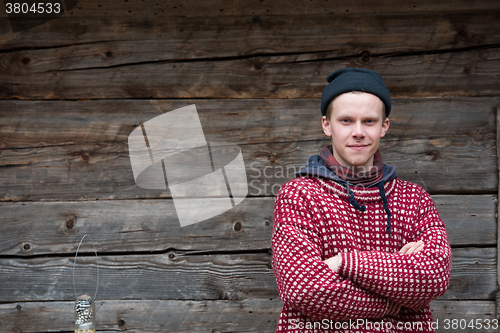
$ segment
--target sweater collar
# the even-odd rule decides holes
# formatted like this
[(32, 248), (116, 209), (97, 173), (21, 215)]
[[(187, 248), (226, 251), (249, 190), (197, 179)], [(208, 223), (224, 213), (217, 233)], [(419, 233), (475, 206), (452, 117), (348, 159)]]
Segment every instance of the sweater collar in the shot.
[[(395, 166), (383, 164), (382, 177), (375, 181), (370, 181), (363, 186), (356, 186), (341, 178), (335, 173), (328, 169), (324, 164), (320, 156), (316, 155), (310, 158), (307, 166), (294, 174), (298, 177), (303, 176), (313, 176), (325, 184), (330, 184), (330, 189), (340, 197), (347, 199), (355, 209), (365, 212), (366, 208), (363, 202), (377, 201), (382, 200), (387, 216), (387, 226), (386, 231), (391, 235), (391, 214), (387, 197), (391, 192), (394, 186), (394, 181), (398, 176), (395, 170)], [(316, 176), (324, 177), (325, 179), (320, 178)]]
[(339, 197), (350, 202), (353, 207), (358, 210), (363, 212), (366, 210), (366, 206), (360, 203), (367, 202), (365, 203), (371, 202), (382, 201), (387, 217), (387, 224), (386, 231), (392, 238), (391, 231), (391, 218), (392, 214), (389, 208), (389, 205), (387, 197), (392, 193), (395, 185), (395, 180), (392, 180), (386, 183), (380, 181), (377, 185), (378, 188), (350, 187), (348, 183), (346, 183), (345, 191), (342, 185), (332, 180), (317, 178), (322, 187), (329, 191), (331, 191)]
[(342, 179), (350, 184), (366, 186), (378, 183), (382, 179), (384, 171), (382, 157), (380, 152), (378, 149), (373, 157), (373, 166), (365, 172), (356, 172), (353, 167), (346, 167), (340, 164), (334, 156), (333, 153), (332, 145), (324, 146), (320, 151), (320, 157), (323, 165)]
[[(363, 203), (373, 203), (378, 201), (382, 201), (382, 198), (379, 187), (361, 187), (349, 186), (349, 190), (353, 193), (357, 201)], [(320, 177), (314, 177), (321, 187), (335, 195), (344, 200), (349, 201), (349, 197), (346, 186), (335, 181), (328, 179)], [(386, 197), (390, 197), (395, 187), (395, 182), (393, 178), (393, 180), (383, 183), (383, 186)]]

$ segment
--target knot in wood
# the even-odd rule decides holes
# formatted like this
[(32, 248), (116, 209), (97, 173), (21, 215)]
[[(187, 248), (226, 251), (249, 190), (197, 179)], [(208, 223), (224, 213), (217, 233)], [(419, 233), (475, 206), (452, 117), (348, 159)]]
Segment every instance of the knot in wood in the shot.
[(370, 61), (371, 54), (369, 53), (371, 52), (365, 51), (361, 54), (361, 60), (366, 63)]
[(469, 75), (471, 72), (471, 66), (469, 65), (465, 65), (463, 71), (464, 74)]
[(442, 157), (441, 156), (441, 155), (439, 151), (433, 151), (427, 154), (427, 158), (431, 160), (432, 161), (434, 161)]
[(463, 38), (466, 38), (468, 35), (466, 30), (464, 26), (460, 27), (460, 28), (457, 33), (458, 35), (459, 36)]
[(264, 66), (264, 64), (259, 62), (258, 62), (254, 64), (254, 68), (257, 70), (261, 70)]
[(68, 229), (73, 229), (75, 222), (75, 217), (71, 217), (66, 223), (67, 230)]
[(240, 222), (236, 222), (233, 227), (235, 231), (241, 231), (242, 229), (242, 223)]
[(85, 152), (83, 153), (82, 153), (81, 157), (83, 161), (88, 162), (91, 158), (91, 157), (90, 153), (86, 152)]

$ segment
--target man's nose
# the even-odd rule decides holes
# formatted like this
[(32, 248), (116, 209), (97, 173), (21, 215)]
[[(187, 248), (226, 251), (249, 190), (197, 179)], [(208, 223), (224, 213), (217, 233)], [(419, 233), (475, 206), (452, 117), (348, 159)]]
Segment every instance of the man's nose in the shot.
[(356, 139), (363, 138), (365, 135), (364, 129), (361, 123), (360, 122), (356, 122), (354, 126), (352, 136), (356, 138)]

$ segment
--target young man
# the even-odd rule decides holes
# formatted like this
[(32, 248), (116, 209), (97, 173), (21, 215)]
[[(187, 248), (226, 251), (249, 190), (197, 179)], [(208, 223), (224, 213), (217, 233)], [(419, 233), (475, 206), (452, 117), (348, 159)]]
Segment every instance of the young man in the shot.
[(429, 194), (419, 185), (399, 179), (394, 166), (383, 164), (379, 148), (380, 139), (388, 131), (391, 106), (389, 91), (378, 74), (372, 70), (345, 68), (332, 73), (327, 78), (328, 84), (322, 93), (321, 106), (323, 131), (331, 138), (331, 146), (324, 147), (318, 155), (311, 157), (306, 168), (298, 172), (298, 177), (284, 184), (276, 197), (272, 241), (273, 267), (280, 296), (284, 303), (276, 332), (434, 332), (435, 327), (429, 307), (430, 301), (444, 294), (449, 284), (451, 265), (451, 252), (445, 227)]

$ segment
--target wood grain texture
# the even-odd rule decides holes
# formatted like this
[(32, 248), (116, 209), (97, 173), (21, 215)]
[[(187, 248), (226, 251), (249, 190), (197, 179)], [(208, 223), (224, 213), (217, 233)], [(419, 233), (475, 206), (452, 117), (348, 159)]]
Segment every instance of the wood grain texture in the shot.
[[(182, 107), (195, 104), (207, 141), (226, 141), (240, 145), (262, 143), (281, 143), (327, 139), (321, 128), (320, 99), (316, 98), (294, 99), (238, 99), (232, 100), (208, 99), (154, 100), (102, 100), (80, 101), (26, 101), (6, 100), (0, 101), (0, 128), (2, 135), (0, 139), (0, 150), (16, 148), (37, 148), (81, 144), (117, 143), (126, 144), (128, 136), (135, 127), (157, 116)], [(466, 98), (450, 98), (392, 98), (391, 126), (384, 140), (431, 139), (439, 145), (439, 139), (446, 139), (452, 137), (469, 137), (478, 142), (496, 142), (496, 110), (500, 105), (500, 97)]]
[(10, 26), (6, 20), (0, 20), (0, 33), (5, 30), (0, 47), (4, 52), (0, 58), (0, 68), (7, 73), (22, 75), (55, 71), (105, 67), (167, 61), (180, 61), (261, 56), (277, 54), (284, 56), (296, 53), (297, 61), (342, 57), (361, 57), (368, 62), (371, 56), (451, 51), (461, 49), (496, 45), (500, 44), (500, 8), (493, 11), (454, 13), (445, 12), (427, 13), (400, 14), (335, 15), (313, 16), (302, 13), (290, 16), (226, 16), (189, 18), (183, 17), (171, 17), (167, 20), (155, 17), (139, 17), (100, 18), (94, 17), (85, 19), (70, 17), (60, 18), (39, 26), (14, 33), (9, 32)]
[[(139, 188), (135, 183), (128, 154), (123, 146), (101, 144), (53, 146), (39, 149), (27, 149), (2, 151), (2, 171), (0, 179), (3, 185), (2, 190), (1, 201), (98, 200), (152, 198), (171, 198), (169, 189), (163, 190), (152, 190)], [(495, 193), (498, 182), (496, 171), (496, 148), (494, 142), (476, 142), (469, 138), (455, 138), (451, 140), (431, 140), (427, 139), (392, 141), (386, 141), (381, 151), (385, 162), (396, 166), (400, 178), (417, 183), (430, 193)], [(275, 196), (282, 184), (294, 177), (294, 172), (300, 170), (312, 155), (317, 155), (322, 147), (328, 144), (326, 140), (285, 143), (259, 144), (240, 146), (246, 166), (249, 196)], [(464, 177), (463, 168), (476, 170)]]
[[(142, 123), (161, 114), (189, 104), (196, 104), (207, 142), (230, 142), (240, 145), (246, 165), (250, 196), (274, 196), (281, 185), (293, 177), (293, 173), (305, 165), (310, 156), (318, 153), (320, 148), (328, 143), (319, 125), (318, 99), (292, 100), (274, 100), (259, 100), (105, 101), (60, 102), (2, 101), (0, 111), (2, 136), (0, 140), (0, 181), (3, 185), (0, 191), (0, 201), (36, 200), (78, 200), (170, 197), (169, 191), (141, 189), (135, 185), (128, 152), (127, 138), (131, 131)], [(494, 98), (394, 99), (391, 128), (380, 144), (385, 163), (396, 165), (400, 178), (418, 183), (431, 193), (496, 193), (498, 181), (497, 168), (495, 112), (500, 99)], [(463, 168), (474, 168), (476, 172), (463, 177)]]
[[(500, 107), (496, 107), (496, 119), (497, 133), (496, 142), (497, 150), (498, 164), (497, 162), (499, 176), (500, 178)], [(500, 255), (500, 228), (497, 228), (497, 255)], [(500, 318), (500, 291), (497, 294), (497, 318)], [(496, 216), (497, 220), (497, 226), (500, 221), (500, 201), (497, 206), (497, 212)], [(497, 274), (500, 274), (500, 259), (497, 263)], [(499, 183), (498, 192), (500, 196), (500, 185)], [(498, 281), (499, 288), (500, 286), (500, 278)]]
[[(71, 276), (76, 245), (83, 234), (90, 233), (96, 242), (101, 272), (98, 299), (98, 331), (103, 332), (274, 332), (281, 307), (271, 265), (270, 243), (274, 197), (281, 185), (327, 142), (319, 125), (319, 99), (329, 73), (342, 67), (363, 67), (379, 71), (393, 96), (391, 127), (381, 146), (384, 162), (395, 165), (401, 178), (418, 183), (432, 194), (453, 246), (453, 264), (450, 288), (442, 298), (431, 303), (434, 319), (440, 323), (435, 332), (487, 332), (496, 330), (446, 328), (446, 320), (483, 320), (499, 318), (498, 263), (499, 123), (500, 91), (497, 87), (500, 74), (500, 7), (497, 0), (465, 1), (424, 0), (417, 3), (392, 0), (372, 1), (306, 0), (192, 1), (188, 2), (65, 0), (70, 12), (41, 25), (13, 33), (15, 23), (33, 21), (8, 19), (1, 4), (0, 8), (0, 332), (69, 332), (73, 330), (73, 286)], [(241, 147), (246, 164), (249, 195), (238, 207), (211, 219), (181, 229), (169, 190), (144, 190), (134, 183), (126, 140), (133, 129), (157, 115), (195, 103), (208, 142), (231, 142)], [(94, 292), (95, 257), (88, 242), (83, 244), (76, 269), (78, 290)]]
[[(269, 249), (272, 230), (274, 198), (246, 198), (242, 203), (231, 210), (208, 220), (185, 227), (180, 227), (172, 200), (122, 200), (100, 201), (0, 203), (0, 255), (26, 256), (52, 254), (74, 254), (81, 235), (88, 234), (92, 236), (100, 253), (112, 253), (160, 251), (174, 250), (185, 251), (258, 251)], [(496, 246), (496, 210), (497, 200), (495, 195), (433, 195), (440, 216), (446, 225), (451, 246)]]
[[(458, 300), (473, 299), (477, 300), (486, 299), (494, 300), (496, 292), (496, 248), (459, 248), (453, 249), (452, 268), (452, 272), (450, 280), (450, 287), (441, 299), (451, 299)], [(472, 272), (477, 269), (482, 270), (485, 275), (484, 279), (480, 278)], [(483, 289), (484, 293), (479, 291)], [(476, 296), (472, 295), (477, 292)]]
[[(492, 0), (474, 1), (454, 1), (451, 9), (450, 3), (444, 0), (435, 1), (427, 0), (415, 2), (402, 3), (396, 0), (386, 0), (378, 2), (375, 7), (370, 0), (354, 1), (341, 1), (337, 0), (325, 1), (296, 0), (287, 2), (282, 0), (276, 1), (266, 1), (252, 0), (248, 1), (220, 0), (207, 2), (198, 0), (187, 3), (169, 0), (160, 2), (149, 0), (120, 2), (120, 3), (93, 0), (89, 1), (65, 1), (68, 12), (64, 17), (164, 17), (172, 18), (177, 16), (188, 17), (217, 17), (250, 15), (279, 16), (300, 14), (315, 15), (331, 14), (333, 18), (339, 14), (355, 14), (408, 13), (454, 11), (491, 10), (498, 9), (498, 3)], [(2, 6), (1, 17), (6, 17), (5, 11)]]
[[(279, 297), (271, 264), (271, 253), (207, 254), (191, 254), (173, 250), (158, 254), (118, 255), (113, 256), (103, 255), (99, 256), (99, 299), (188, 300), (240, 300), (252, 298), (261, 298), (266, 299)], [(73, 256), (69, 257), (32, 258), (27, 260), (22, 258), (0, 259), (0, 292), (3, 302), (71, 300), (75, 298), (72, 281)], [(450, 286), (441, 299), (454, 300), (494, 300), (497, 286), (496, 263), (496, 248), (470, 248), (453, 248), (453, 260)], [(75, 272), (77, 293), (94, 293), (96, 280), (95, 258), (92, 253), (87, 256), (78, 257)]]
[[(498, 331), (496, 316), (495, 315), (495, 303), (491, 301), (469, 301), (465, 300), (457, 301), (448, 301), (439, 299), (431, 302), (431, 307), (433, 320), (436, 324), (436, 333), (443, 333), (455, 330), (454, 320), (458, 321), (458, 326), (455, 331), (471, 333), (480, 332), (494, 332)], [(464, 320), (467, 324), (467, 326), (464, 325)], [(471, 325), (471, 320), (474, 323)]]
[[(164, 300), (140, 300), (126, 301), (116, 300), (96, 301), (96, 323), (98, 331), (108, 333), (119, 331), (148, 332), (163, 332), (167, 330), (171, 332), (254, 332), (258, 333), (269, 332), (275, 332), (276, 322), (279, 317), (283, 303), (277, 299), (252, 299), (239, 301), (186, 301)], [(8, 332), (25, 332), (70, 331), (74, 324), (72, 315), (74, 302), (20, 302), (5, 304), (0, 304), (0, 328)], [(433, 311), (433, 321), (437, 325), (436, 333), (450, 332), (451, 328), (445, 328), (449, 323), (445, 320), (464, 319), (468, 324), (472, 320), (476, 322), (479, 318), (483, 324), (489, 319), (491, 329), (474, 329), (467, 327), (459, 332), (497, 332), (493, 327), (495, 305), (494, 301), (452, 301), (436, 300), (430, 303)]]
[(180, 62), (166, 62), (137, 64), (113, 67), (35, 73), (29, 74), (29, 80), (23, 75), (6, 71), (0, 72), (0, 99), (99, 99), (122, 98), (299, 98), (320, 97), (325, 84), (325, 77), (333, 71), (345, 67), (362, 67), (375, 70), (382, 76), (393, 97), (499, 96), (499, 91), (495, 88), (496, 78), (499, 74), (500, 48), (486, 48), (434, 54), (418, 54), (410, 56), (379, 56), (366, 58), (362, 56), (353, 58), (336, 60), (328, 53), (313, 61), (302, 62), (301, 55), (266, 56), (243, 59), (213, 61), (207, 60)]

